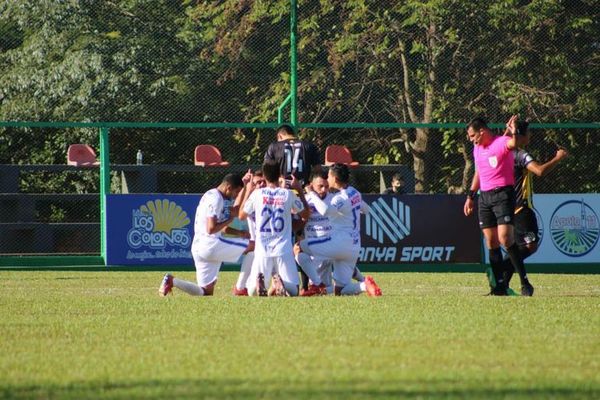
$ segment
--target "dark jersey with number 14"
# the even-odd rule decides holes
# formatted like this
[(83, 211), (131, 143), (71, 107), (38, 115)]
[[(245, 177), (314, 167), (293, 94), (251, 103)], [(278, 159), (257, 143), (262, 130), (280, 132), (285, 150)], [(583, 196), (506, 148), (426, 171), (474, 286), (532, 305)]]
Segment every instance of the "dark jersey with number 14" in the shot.
[(264, 158), (265, 161), (274, 160), (280, 164), (280, 169), (282, 176), (288, 176), (293, 175), (303, 183), (308, 183), (312, 167), (321, 164), (320, 155), (319, 151), (315, 145), (309, 142), (297, 139), (287, 139), (280, 141), (274, 142), (270, 144)]

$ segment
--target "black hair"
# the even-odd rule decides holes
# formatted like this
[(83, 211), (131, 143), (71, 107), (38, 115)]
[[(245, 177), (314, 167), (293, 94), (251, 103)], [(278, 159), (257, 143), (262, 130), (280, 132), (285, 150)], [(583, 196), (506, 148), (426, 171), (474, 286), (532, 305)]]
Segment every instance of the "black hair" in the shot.
[(335, 163), (329, 168), (329, 172), (335, 177), (337, 178), (337, 180), (344, 184), (348, 184), (350, 175), (349, 173), (349, 169), (347, 165), (339, 163)]
[(393, 180), (404, 181), (403, 176), (402, 174), (398, 172), (399, 173), (395, 173), (392, 177), (392, 182)]
[(315, 179), (317, 178), (321, 178), (327, 180), (327, 171), (323, 170), (313, 170), (310, 175), (309, 182), (311, 182)]
[(276, 131), (276, 134), (283, 133), (288, 136), (295, 136), (295, 132), (293, 127), (291, 125), (285, 124), (283, 124), (279, 126)]
[(263, 175), (266, 181), (270, 183), (277, 183), (280, 176), (280, 167), (279, 163), (273, 160), (268, 160), (263, 163), (262, 168)]
[(240, 188), (244, 187), (244, 183), (241, 176), (237, 174), (229, 173), (223, 177), (222, 183), (225, 183), (230, 185), (231, 187), (236, 188)]
[(520, 136), (525, 136), (527, 133), (529, 122), (530, 121), (525, 120), (523, 121), (518, 121), (517, 124), (516, 134)]
[(482, 129), (488, 129), (487, 121), (482, 117), (478, 117), (474, 118), (468, 123), (467, 128), (471, 128), (475, 130), (476, 131), (478, 131)]

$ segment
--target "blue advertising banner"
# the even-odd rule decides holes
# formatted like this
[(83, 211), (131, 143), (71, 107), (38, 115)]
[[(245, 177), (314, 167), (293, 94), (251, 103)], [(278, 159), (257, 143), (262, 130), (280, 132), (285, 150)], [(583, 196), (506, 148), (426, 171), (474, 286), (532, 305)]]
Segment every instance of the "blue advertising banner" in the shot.
[[(479, 263), (481, 258), (479, 243), (480, 235), (476, 220), (462, 215), (464, 195), (365, 195), (364, 199), (370, 206), (369, 214), (361, 217), (362, 229), (362, 248), (358, 262), (364, 264), (473, 263)], [(194, 216), (201, 195), (130, 194), (132, 195), (107, 195), (107, 265), (193, 265), (190, 249), (193, 238)]]
[(190, 251), (194, 233), (193, 226), (196, 208), (200, 199), (200, 195), (188, 195), (133, 194), (129, 195), (107, 195), (106, 213), (107, 229), (107, 265), (194, 265)]

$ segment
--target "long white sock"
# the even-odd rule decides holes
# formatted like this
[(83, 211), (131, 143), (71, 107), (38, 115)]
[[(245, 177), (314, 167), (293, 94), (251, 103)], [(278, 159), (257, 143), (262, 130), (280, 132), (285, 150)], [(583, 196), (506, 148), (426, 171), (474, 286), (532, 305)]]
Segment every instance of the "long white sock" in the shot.
[(361, 293), (366, 290), (365, 285), (362, 281), (361, 283), (351, 283), (345, 286), (344, 287), (341, 291), (341, 295), (357, 295)]
[(319, 275), (317, 272), (317, 267), (308, 254), (304, 253), (301, 253), (297, 255), (296, 259), (299, 265), (309, 278), (313, 284), (317, 285), (321, 285), (321, 280)]
[(246, 288), (248, 278), (251, 272), (254, 256), (254, 252), (248, 252), (243, 258), (241, 265), (241, 269), (236, 284), (236, 288), (239, 290)]
[(177, 278), (173, 278), (173, 285), (179, 289), (193, 296), (203, 296), (204, 294), (204, 290), (195, 283), (183, 280)]

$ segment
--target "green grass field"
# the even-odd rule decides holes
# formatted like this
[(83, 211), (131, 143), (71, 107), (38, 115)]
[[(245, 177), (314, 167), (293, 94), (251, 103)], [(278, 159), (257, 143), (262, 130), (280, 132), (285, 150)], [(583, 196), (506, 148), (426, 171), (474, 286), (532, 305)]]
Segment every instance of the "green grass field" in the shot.
[[(385, 294), (382, 298), (354, 297), (286, 298), (236, 298), (228, 294), (237, 274), (223, 272), (214, 298), (194, 298), (179, 292), (162, 299), (156, 293), (162, 276), (161, 272), (9, 271), (1, 271), (0, 397), (4, 399), (55, 399), (276, 398), (337, 399), (390, 398), (600, 398), (600, 275), (531, 275), (537, 293), (534, 298), (511, 297), (485, 297), (484, 274), (374, 273)], [(176, 276), (193, 280), (194, 272), (180, 272)]]

